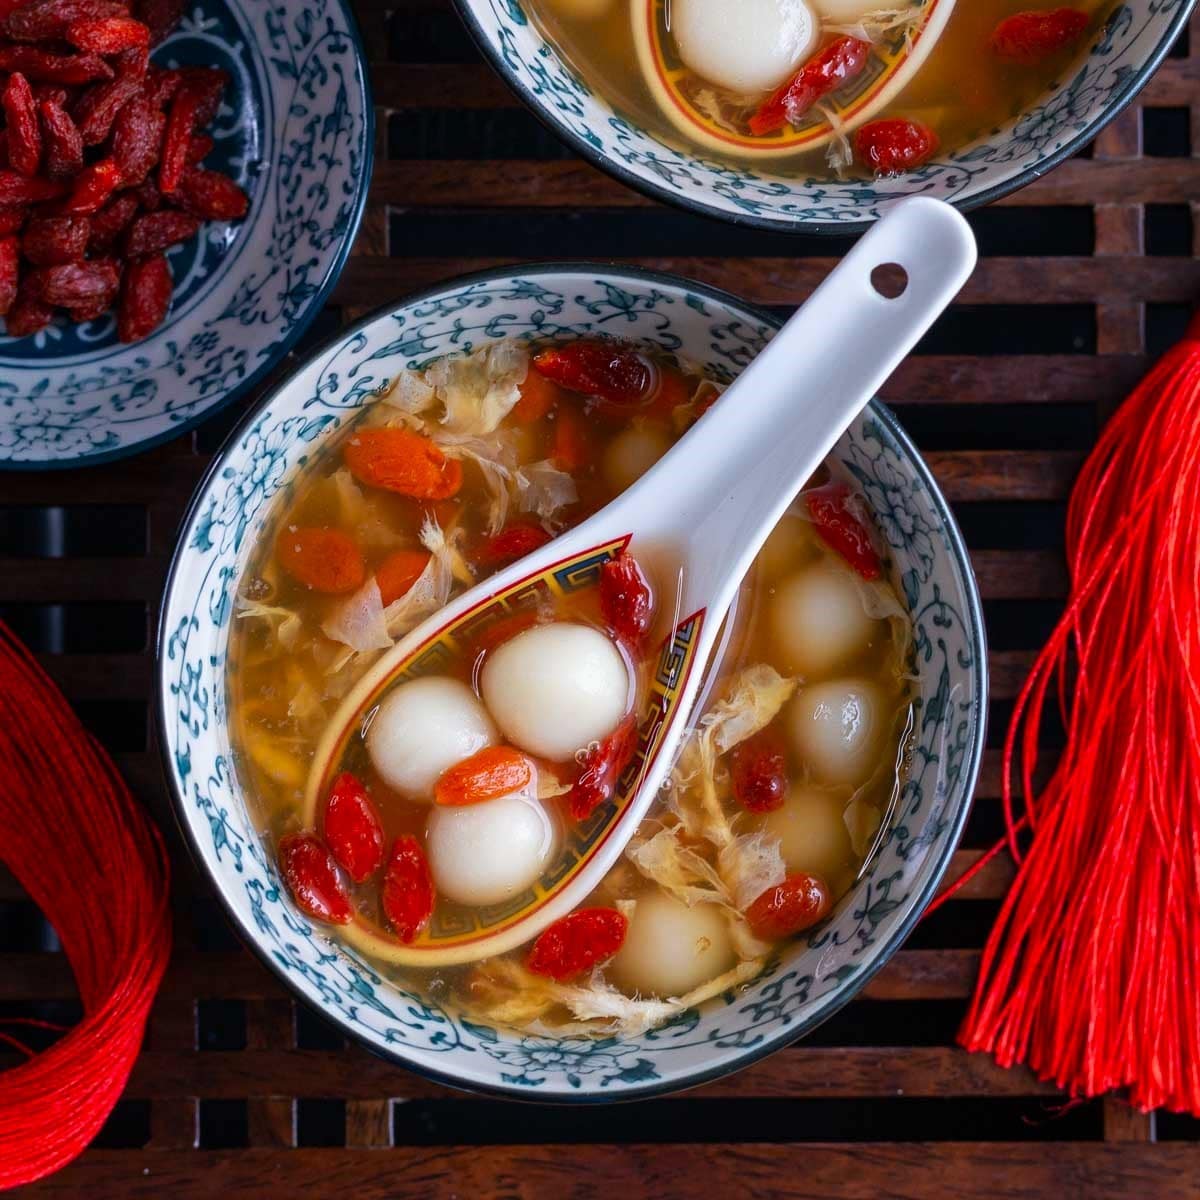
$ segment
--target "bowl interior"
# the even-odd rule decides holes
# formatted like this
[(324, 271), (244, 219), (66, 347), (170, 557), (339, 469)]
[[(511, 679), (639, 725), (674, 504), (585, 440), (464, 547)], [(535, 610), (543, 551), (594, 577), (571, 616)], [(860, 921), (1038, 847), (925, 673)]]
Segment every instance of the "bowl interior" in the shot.
[(978, 597), (957, 531), (926, 469), (885, 408), (875, 401), (840, 442), (834, 454), (869, 498), (914, 620), (919, 673), (915, 749), (910, 773), (881, 852), (864, 878), (811, 938), (799, 942), (744, 994), (727, 996), (637, 1039), (559, 1039), (525, 1036), (480, 1024), (389, 979), (335, 944), (292, 907), (248, 815), (232, 762), (226, 719), (224, 667), (235, 586), (251, 546), (273, 503), (330, 435), (403, 368), (500, 338), (604, 333), (635, 339), (687, 358), (728, 379), (746, 365), (773, 331), (768, 319), (727, 296), (671, 277), (579, 267), (491, 273), (448, 284), (351, 329), (307, 363), (236, 430), (196, 495), (173, 563), (160, 626), (160, 726), (181, 827), (237, 925), (268, 964), (301, 996), (355, 1037), (411, 1067), (458, 1084), (538, 1098), (618, 1098), (688, 1085), (739, 1066), (813, 1026), (847, 1001), (896, 948), (933, 892), (965, 822), (981, 752), (986, 675)]
[(235, 178), (251, 197), (251, 209), (243, 222), (206, 222), (198, 237), (167, 252), (176, 285), (168, 318), (148, 339), (128, 347), (117, 340), (114, 313), (78, 326), (59, 316), (47, 329), (25, 338), (0, 338), (0, 467), (70, 466), (119, 456), (176, 435), (251, 385), (284, 353), (318, 311), (347, 254), (359, 221), (369, 179), (372, 117), (356, 29), (342, 0), (318, 0), (316, 7), (293, 17), (265, 6), (213, 0), (201, 9), (189, 9), (171, 35), (153, 51), (153, 62), (165, 66), (198, 64), (222, 67), (231, 76), (221, 109), (210, 129), (216, 145), (205, 163)]
[(580, 78), (538, 31), (521, 0), (455, 0), (469, 28), (494, 65), (527, 104), (583, 156), (628, 185), (690, 209), (763, 228), (843, 233), (875, 220), (903, 196), (921, 193), (972, 208), (1024, 185), (1081, 147), (1137, 93), (1182, 29), (1195, 0), (1126, 0), (1113, 6), (1104, 30), (1032, 109), (967, 146), (941, 154), (917, 170), (886, 180), (781, 177), (766, 166), (722, 162), (663, 140), (627, 114), (614, 109), (590, 80)]

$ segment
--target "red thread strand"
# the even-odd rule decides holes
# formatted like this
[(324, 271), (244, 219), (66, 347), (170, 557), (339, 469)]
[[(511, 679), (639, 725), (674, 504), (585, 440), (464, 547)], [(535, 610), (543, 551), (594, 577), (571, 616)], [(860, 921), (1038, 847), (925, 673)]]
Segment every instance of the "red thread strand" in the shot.
[[(83, 1020), (44, 1052), (34, 1054), (15, 1036), (0, 1032), (0, 1041), (30, 1056), (27, 1061), (0, 1074), (0, 1190), (32, 1182), (67, 1164), (86, 1147), (103, 1124), (123, 1090), (142, 1041), (147, 1016), (169, 956), (168, 863), (161, 836), (132, 797), (106, 753), (78, 722), (62, 695), (7, 627), (0, 621), (0, 857), (55, 928), (73, 969), (84, 1011)], [(14, 1017), (2, 1024), (57, 1029), (52, 1023)]]
[[(1109, 422), (1075, 485), (1068, 510), (1066, 543), (1071, 589), (1068, 605), (1020, 692), (1005, 744), (1003, 792), (1006, 838), (936, 900), (940, 905), (1004, 847), (1019, 867), (984, 951), (977, 987), (958, 1040), (968, 1049), (989, 1052), (1005, 1067), (1020, 1061), (1076, 1098), (1127, 1087), (1130, 1102), (1144, 1110), (1162, 1107), (1200, 1115), (1200, 886), (1200, 315), (1181, 344), (1162, 359)], [(1067, 742), (1045, 787), (1035, 784), (1046, 703), (1057, 705)], [(1018, 836), (1024, 826), (1031, 832), (1024, 850)]]

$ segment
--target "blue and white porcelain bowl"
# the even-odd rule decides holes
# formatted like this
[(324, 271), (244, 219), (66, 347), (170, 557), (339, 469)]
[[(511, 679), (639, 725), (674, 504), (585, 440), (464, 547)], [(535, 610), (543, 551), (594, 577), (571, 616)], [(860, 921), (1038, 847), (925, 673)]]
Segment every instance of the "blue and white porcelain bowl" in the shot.
[(608, 103), (592, 81), (581, 78), (531, 22), (524, 0), (454, 0), (468, 28), (497, 71), (536, 115), (583, 157), (627, 185), (685, 208), (740, 224), (775, 230), (844, 234), (873, 221), (904, 196), (922, 194), (948, 201), (963, 209), (977, 207), (1024, 186), (1076, 152), (1124, 108), (1147, 81), (1185, 25), (1195, 0), (1127, 0), (1115, 4), (1102, 32), (1061, 81), (1047, 91), (1037, 106), (968, 146), (940, 155), (922, 167), (897, 178), (872, 183), (861, 179), (785, 178), (771, 173), (770, 166), (741, 166), (720, 162), (669, 143)]
[(983, 623), (973, 574), (949, 509), (921, 458), (885, 406), (874, 400), (833, 452), (869, 498), (913, 619), (918, 679), (915, 747), (911, 770), (881, 850), (865, 876), (817, 932), (799, 942), (743, 993), (728, 995), (638, 1038), (556, 1039), (489, 1027), (385, 977), (299, 913), (281, 886), (273, 856), (253, 828), (231, 755), (225, 670), (234, 594), (256, 538), (304, 464), (400, 371), (498, 339), (610, 334), (679, 354), (729, 380), (750, 361), (778, 324), (728, 295), (679, 278), (632, 270), (568, 265), (488, 272), (432, 288), (338, 336), (257, 407), (231, 436), (196, 493), (171, 567), (159, 630), (159, 719), (165, 765), (186, 839), (245, 939), (296, 994), (369, 1048), (417, 1072), (468, 1088), (539, 1099), (622, 1099), (689, 1086), (745, 1065), (813, 1028), (853, 997), (901, 944), (938, 886), (966, 819), (983, 749), (986, 673)]
[(243, 393), (275, 365), (319, 312), (346, 259), (362, 216), (371, 170), (373, 119), (360, 37), (345, 0), (322, 0), (290, 8), (268, 0), (206, 0), (187, 9), (179, 25), (152, 55), (159, 65), (203, 64), (224, 67), (232, 80), (211, 130), (216, 144), (206, 163), (236, 178), (251, 197), (251, 209), (243, 222), (205, 224), (199, 237), (168, 252), (176, 286), (168, 318), (149, 338), (129, 346), (117, 340), (113, 313), (79, 326), (60, 318), (43, 332), (19, 340), (0, 336), (0, 468), (70, 467), (116, 458), (178, 435)]

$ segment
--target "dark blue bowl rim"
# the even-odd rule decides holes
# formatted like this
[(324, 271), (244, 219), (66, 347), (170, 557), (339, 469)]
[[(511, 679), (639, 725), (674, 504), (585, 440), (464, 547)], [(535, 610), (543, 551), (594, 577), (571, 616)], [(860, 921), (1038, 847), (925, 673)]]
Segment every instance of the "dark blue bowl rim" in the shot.
[(341, 274), (357, 236), (365, 210), (373, 170), (375, 149), (375, 118), (368, 60), (360, 27), (348, 0), (335, 0), (346, 22), (346, 35), (353, 45), (361, 84), (359, 95), (363, 105), (364, 121), (362, 147), (364, 168), (359, 178), (348, 228), (319, 288), (313, 293), (292, 328), (271, 354), (247, 376), (201, 412), (159, 433), (117, 448), (68, 458), (24, 461), (0, 460), (0, 472), (60, 471), (102, 465), (141, 453), (190, 432), (240, 399), (274, 369), (303, 336), (319, 314)]
[(925, 487), (944, 526), (950, 550), (964, 584), (972, 648), (980, 683), (972, 714), (977, 734), (961, 775), (966, 798), (943, 843), (935, 867), (906, 918), (879, 948), (874, 961), (858, 973), (827, 1009), (797, 1025), (783, 1029), (754, 1048), (677, 1082), (666, 1080), (630, 1088), (617, 1095), (559, 1093), (541, 1097), (515, 1084), (470, 1082), (379, 1046), (339, 1013), (315, 1004), (293, 987), (291, 977), (257, 940), (252, 924), (243, 921), (223, 891), (183, 812), (188, 799), (181, 794), (163, 735), (166, 725), (164, 685), (170, 599), (185, 547), (182, 535), (194, 520), (213, 480), (218, 476), (230, 451), (266, 410), (290, 385), (293, 376), (342, 342), (401, 307), (414, 305), (450, 289), (526, 275), (582, 274), (611, 279), (628, 278), (662, 286), (682, 288), (742, 311), (776, 329), (783, 323), (779, 318), (721, 289), (670, 273), (614, 264), (563, 261), (511, 265), (458, 276), (388, 302), (327, 339), (243, 416), (226, 438), (197, 485), (178, 528), (165, 581), (156, 637), (156, 716), (160, 762), (167, 783), (173, 817), (199, 874), (208, 880), (230, 922), (254, 955), (282, 982), (297, 1000), (373, 1054), (431, 1081), (471, 1094), (496, 1096), (528, 1102), (579, 1105), (624, 1102), (688, 1090), (735, 1072), (794, 1042), (837, 1013), (858, 994), (907, 939), (936, 892), (956, 850), (971, 811), (986, 740), (988, 666), (982, 604), (963, 536), (928, 466), (889, 408), (876, 396), (868, 408), (895, 439)]
[[(796, 219), (771, 219), (744, 212), (724, 210), (682, 194), (651, 179), (643, 178), (599, 151), (583, 137), (556, 120), (522, 81), (514, 75), (474, 14), (470, 0), (452, 0), (474, 42), (506, 85), (546, 128), (589, 163), (635, 191), (688, 212), (748, 228), (786, 234), (834, 236), (852, 236), (866, 231), (874, 221), (808, 222)], [(1004, 181), (968, 198), (949, 201), (961, 211), (968, 212), (1008, 195), (1047, 173), (1088, 144), (1128, 106), (1163, 60), (1182, 31), (1197, 0), (1186, 0), (1141, 68), (1131, 76), (1097, 117), (1061, 148)], [(571, 75), (575, 69), (564, 63)]]

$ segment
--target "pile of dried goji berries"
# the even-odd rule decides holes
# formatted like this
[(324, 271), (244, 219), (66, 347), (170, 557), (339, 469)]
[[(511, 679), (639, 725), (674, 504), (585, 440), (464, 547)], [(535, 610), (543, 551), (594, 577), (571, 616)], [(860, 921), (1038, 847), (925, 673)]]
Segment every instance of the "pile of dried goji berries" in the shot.
[(9, 337), (23, 337), (44, 328), (61, 309), (77, 322), (95, 319), (116, 305), (119, 338), (126, 343), (143, 338), (161, 323), (169, 307), (174, 282), (164, 250), (197, 235), (203, 220), (233, 221), (246, 215), (249, 199), (234, 181), (201, 165), (214, 143), (203, 131), (216, 114), (228, 79), (224, 71), (208, 67), (159, 68), (149, 62), (149, 47), (166, 33), (178, 15), (176, 0), (147, 0), (135, 18), (125, 0), (0, 0), (0, 77), (7, 73), (0, 96), (5, 125), (0, 135), (0, 307)]

